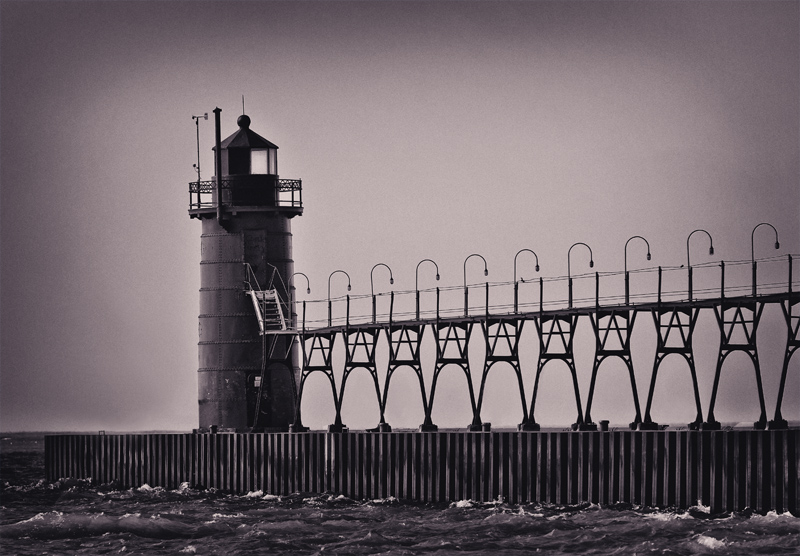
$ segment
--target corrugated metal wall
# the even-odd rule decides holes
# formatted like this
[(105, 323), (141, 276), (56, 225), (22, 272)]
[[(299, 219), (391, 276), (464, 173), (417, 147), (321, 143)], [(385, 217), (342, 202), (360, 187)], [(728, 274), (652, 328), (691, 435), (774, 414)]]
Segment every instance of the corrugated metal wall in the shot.
[(97, 482), (117, 481), (127, 487), (146, 484), (174, 489), (184, 482), (239, 493), (259, 490), (281, 495), (297, 492), (334, 492), (358, 499), (393, 497), (418, 501), (493, 500), (500, 496), (513, 503), (548, 502), (560, 504), (625, 502), (655, 507), (689, 507), (700, 501), (716, 512), (751, 508), (762, 512), (770, 510), (798, 512), (799, 431), (752, 431), (464, 432), (323, 433), (82, 435), (62, 435), (45, 437), (46, 478), (51, 481), (65, 477), (92, 478)]

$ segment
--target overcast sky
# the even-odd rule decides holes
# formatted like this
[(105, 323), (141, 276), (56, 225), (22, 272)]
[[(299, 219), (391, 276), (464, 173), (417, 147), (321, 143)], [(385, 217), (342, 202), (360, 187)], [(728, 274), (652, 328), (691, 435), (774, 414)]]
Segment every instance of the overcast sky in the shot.
[[(653, 261), (631, 243), (629, 267), (684, 264), (688, 232), (701, 227), (713, 234), (716, 255), (709, 257), (703, 239), (692, 238), (692, 262), (749, 260), (751, 229), (760, 222), (771, 222), (780, 232), (781, 250), (776, 252), (767, 229), (756, 234), (757, 257), (800, 252), (800, 114), (800, 42), (798, 1), (628, 2), (17, 2), (0, 3), (1, 262), (0, 427), (4, 430), (186, 430), (197, 426), (197, 332), (200, 224), (188, 217), (187, 183), (195, 178), (196, 144), (192, 115), (222, 108), (222, 137), (234, 132), (243, 94), (252, 129), (278, 145), (280, 177), (302, 179), (305, 214), (293, 220), (295, 268), (311, 278), (312, 299), (325, 298), (329, 273), (344, 268), (352, 278), (353, 294), (369, 293), (369, 270), (380, 261), (392, 267), (396, 289), (413, 290), (416, 262), (429, 257), (439, 264), (442, 286), (461, 284), (464, 257), (477, 252), (487, 259), (490, 281), (511, 281), (514, 254), (525, 247), (537, 251), (543, 276), (565, 276), (570, 244), (588, 242), (599, 272), (622, 270), (624, 241), (636, 234), (649, 239)], [(754, 421), (758, 416), (752, 367), (743, 355), (726, 364), (717, 419)], [(768, 411), (771, 419), (786, 336), (780, 311), (772, 306), (759, 333)], [(678, 362), (667, 368), (654, 419), (686, 423), (694, 418), (687, 368)], [(624, 366), (609, 362), (592, 416), (619, 422), (632, 420)], [(568, 424), (575, 410), (565, 369), (554, 368), (543, 383), (540, 421)], [(518, 400), (507, 368), (490, 385), (483, 419), (512, 426), (518, 422)], [(459, 427), (469, 423), (462, 377), (445, 372), (434, 420)], [(710, 393), (718, 338), (712, 313), (701, 316), (702, 341), (696, 343), (704, 413)], [(651, 318), (642, 314), (635, 360), (640, 397), (645, 402), (654, 346)], [(389, 423), (414, 426), (422, 421), (415, 393), (390, 400)], [(370, 427), (376, 422), (374, 405), (351, 400), (345, 402), (345, 423)], [(586, 397), (593, 341), (588, 321), (581, 324), (581, 394)], [(784, 417), (800, 420), (798, 358), (794, 358)], [(212, 176), (213, 121), (200, 127), (203, 178)], [(332, 421), (332, 410), (322, 409), (304, 419), (317, 427)], [(330, 402), (321, 381), (309, 385), (321, 408)], [(573, 252), (573, 272), (587, 272), (585, 254)], [(478, 265), (470, 268), (470, 283), (484, 281)], [(427, 268), (420, 278), (422, 288), (436, 285)], [(408, 372), (398, 379), (399, 390), (414, 383)], [(533, 373), (529, 363), (524, 376), (530, 393)]]

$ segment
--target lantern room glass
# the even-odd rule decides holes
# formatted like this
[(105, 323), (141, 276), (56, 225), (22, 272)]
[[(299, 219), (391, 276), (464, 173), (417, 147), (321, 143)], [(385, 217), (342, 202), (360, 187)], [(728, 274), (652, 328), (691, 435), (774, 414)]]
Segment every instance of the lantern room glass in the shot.
[(276, 149), (253, 149), (251, 152), (251, 174), (260, 174), (277, 175), (277, 164)]

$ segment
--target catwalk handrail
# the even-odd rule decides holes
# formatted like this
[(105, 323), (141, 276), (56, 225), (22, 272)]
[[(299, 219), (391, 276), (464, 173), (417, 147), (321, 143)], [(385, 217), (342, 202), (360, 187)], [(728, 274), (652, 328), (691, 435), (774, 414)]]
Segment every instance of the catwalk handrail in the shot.
[[(279, 178), (275, 180), (273, 205), (280, 207), (302, 208), (302, 179), (285, 179)], [(215, 178), (211, 180), (189, 182), (190, 210), (196, 210), (216, 208), (217, 203), (213, 194), (216, 189), (218, 179)], [(261, 193), (265, 192), (263, 180), (270, 176), (253, 174), (220, 179), (221, 192), (246, 192)], [(250, 202), (243, 203), (233, 198), (222, 198), (222, 206), (239, 206), (253, 204)], [(284, 196), (280, 193), (289, 194)]]
[[(628, 308), (634, 311), (649, 310), (656, 304), (682, 304), (712, 306), (726, 299), (741, 298), (754, 299), (784, 294), (790, 295), (800, 289), (800, 275), (795, 281), (792, 266), (798, 259), (797, 253), (754, 260), (719, 261), (697, 264), (687, 268), (683, 266), (660, 266), (626, 271), (599, 272), (499, 282), (487, 282), (413, 290), (401, 290), (371, 294), (349, 295), (315, 300), (293, 301), (298, 318), (297, 330), (309, 331), (357, 325), (384, 325), (403, 322), (429, 322), (439, 320), (545, 313), (584, 312), (598, 308)], [(630, 275), (658, 275), (658, 288), (654, 291), (631, 293), (600, 294), (600, 283), (616, 277), (629, 278)], [(572, 297), (572, 287), (567, 298), (545, 299), (544, 292), (556, 291), (559, 284), (595, 279), (595, 296)], [(757, 283), (756, 269), (759, 263), (763, 264), (786, 263), (786, 280)], [(718, 268), (717, 286), (693, 288), (692, 279), (695, 270)], [(726, 270), (751, 264), (753, 280), (748, 283), (726, 284)], [(423, 294), (436, 296), (435, 308), (408, 310), (394, 309), (404, 299), (418, 301)], [(365, 307), (375, 307), (378, 298), (387, 298), (389, 305), (388, 311), (373, 313), (370, 309), (352, 314), (350, 309), (360, 301), (371, 300)], [(687, 273), (688, 287), (662, 290), (664, 276)], [(444, 307), (441, 303), (443, 294), (463, 291), (463, 304), (457, 307), (452, 301)], [(520, 301), (520, 289), (538, 285), (538, 300)], [(309, 312), (321, 305), (327, 304), (325, 315), (309, 317)], [(333, 308), (344, 306), (344, 315), (334, 316)], [(484, 291), (481, 297), (475, 290), (479, 288)], [(492, 301), (504, 296), (505, 301)]]

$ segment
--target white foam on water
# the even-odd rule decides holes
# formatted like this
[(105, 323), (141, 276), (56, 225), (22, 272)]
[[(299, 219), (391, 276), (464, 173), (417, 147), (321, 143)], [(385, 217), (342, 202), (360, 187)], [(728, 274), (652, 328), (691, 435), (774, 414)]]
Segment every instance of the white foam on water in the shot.
[(704, 513), (709, 514), (711, 513), (711, 509), (710, 506), (707, 506), (703, 505), (701, 500), (697, 500), (697, 504), (688, 509), (693, 510)]
[(725, 542), (712, 537), (707, 536), (700, 534), (696, 539), (698, 543), (706, 547), (714, 550), (718, 549), (723, 548), (728, 544)]
[(656, 511), (658, 512), (649, 513), (642, 515), (643, 519), (666, 522), (678, 520), (687, 520), (695, 519), (692, 515), (684, 511), (677, 512), (673, 511)]
[(800, 517), (796, 517), (787, 511), (783, 513), (779, 514), (775, 510), (771, 510), (763, 515), (755, 514), (750, 519), (756, 522), (770, 523), (787, 521), (791, 521), (796, 523), (800, 523)]
[(370, 500), (369, 503), (380, 505), (397, 503), (398, 501), (394, 496), (390, 496), (386, 498), (382, 498), (374, 499)]

